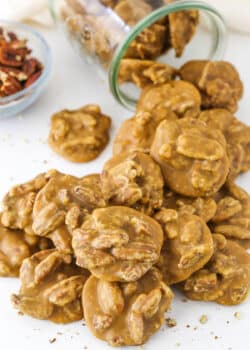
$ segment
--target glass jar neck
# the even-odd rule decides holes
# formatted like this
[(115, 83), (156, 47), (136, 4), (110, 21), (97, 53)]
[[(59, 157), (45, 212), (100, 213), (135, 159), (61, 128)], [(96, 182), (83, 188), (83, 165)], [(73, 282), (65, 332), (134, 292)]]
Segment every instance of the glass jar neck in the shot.
[(219, 60), (223, 57), (226, 46), (227, 38), (227, 29), (223, 17), (218, 13), (216, 9), (204, 2), (195, 0), (191, 1), (187, 0), (179, 0), (156, 9), (131, 29), (126, 37), (116, 50), (110, 65), (109, 68), (109, 83), (111, 91), (117, 101), (130, 110), (134, 110), (136, 106), (137, 100), (131, 97), (124, 92), (123, 92), (119, 83), (119, 73), (121, 62), (126, 52), (131, 44), (141, 32), (164, 17), (172, 13), (185, 10), (198, 10), (207, 16), (211, 23), (213, 29), (213, 33), (211, 52), (206, 59), (215, 60)]

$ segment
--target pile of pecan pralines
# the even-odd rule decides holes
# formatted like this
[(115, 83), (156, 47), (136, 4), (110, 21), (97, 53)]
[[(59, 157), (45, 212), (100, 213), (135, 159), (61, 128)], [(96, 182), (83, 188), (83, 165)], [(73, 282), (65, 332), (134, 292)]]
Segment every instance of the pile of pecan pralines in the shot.
[[(60, 323), (72, 322), (84, 318), (89, 329), (97, 337), (114, 346), (143, 344), (164, 324), (164, 312), (169, 310), (173, 295), (170, 287), (175, 284), (189, 299), (216, 302), (223, 305), (236, 305), (246, 300), (250, 291), (250, 256), (247, 250), (250, 246), (250, 195), (235, 183), (237, 176), (250, 169), (250, 128), (234, 116), (243, 93), (243, 86), (237, 70), (228, 62), (194, 61), (185, 63), (178, 71), (169, 66), (135, 59), (125, 59), (122, 63), (120, 81), (131, 81), (143, 88), (135, 116), (124, 121), (115, 139), (112, 158), (106, 162), (100, 174), (92, 174), (79, 178), (52, 170), (39, 175), (29, 182), (13, 187), (3, 199), (3, 210), (0, 216), (0, 276), (20, 276), (21, 290), (12, 296), (12, 302), (19, 311), (35, 318)], [(68, 115), (67, 123), (59, 118), (60, 146), (70, 141), (66, 150), (76, 154), (81, 151), (81, 144), (90, 144), (93, 122), (93, 111), (101, 112), (97, 106), (89, 106), (81, 109), (82, 118), (72, 118), (80, 111), (71, 111)]]

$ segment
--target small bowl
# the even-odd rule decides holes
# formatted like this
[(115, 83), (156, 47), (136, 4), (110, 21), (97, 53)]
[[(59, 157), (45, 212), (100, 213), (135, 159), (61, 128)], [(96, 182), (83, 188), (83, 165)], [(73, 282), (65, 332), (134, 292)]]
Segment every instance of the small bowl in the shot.
[(51, 70), (52, 65), (52, 61), (51, 50), (48, 45), (44, 38), (35, 30), (29, 26), (16, 22), (0, 20), (0, 27), (4, 28), (4, 30), (10, 31), (16, 33), (18, 37), (27, 39), (27, 45), (32, 51), (31, 55), (36, 58), (41, 62), (43, 66), (43, 70), (41, 76), (30, 86), (24, 89), (19, 92), (9, 96), (5, 97), (0, 97), (0, 119), (13, 116), (19, 114), (33, 103), (41, 94), (46, 87)]

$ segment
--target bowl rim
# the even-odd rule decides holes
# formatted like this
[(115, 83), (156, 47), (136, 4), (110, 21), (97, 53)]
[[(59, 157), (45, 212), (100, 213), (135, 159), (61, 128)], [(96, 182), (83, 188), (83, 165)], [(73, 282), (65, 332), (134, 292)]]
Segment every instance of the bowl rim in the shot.
[(9, 103), (19, 100), (27, 94), (29, 94), (46, 80), (49, 76), (51, 72), (52, 68), (52, 53), (50, 47), (45, 39), (42, 34), (32, 27), (28, 25), (15, 21), (4, 20), (0, 19), (0, 27), (9, 26), (17, 27), (18, 32), (18, 27), (24, 31), (26, 31), (32, 34), (39, 41), (43, 51), (47, 53), (45, 61), (43, 64), (43, 69), (42, 73), (38, 79), (32, 84), (28, 87), (16, 93), (9, 96), (4, 97), (0, 97), (0, 109), (4, 107)]

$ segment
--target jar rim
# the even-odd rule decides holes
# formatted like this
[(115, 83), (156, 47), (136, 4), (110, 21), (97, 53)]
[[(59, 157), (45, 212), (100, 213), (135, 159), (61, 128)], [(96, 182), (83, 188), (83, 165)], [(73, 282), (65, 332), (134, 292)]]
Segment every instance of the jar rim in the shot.
[(157, 9), (144, 18), (131, 29), (124, 41), (120, 44), (116, 50), (113, 58), (109, 67), (109, 83), (110, 89), (113, 95), (118, 102), (128, 109), (134, 111), (137, 101), (128, 96), (120, 89), (120, 85), (118, 81), (121, 62), (128, 48), (134, 39), (145, 29), (160, 19), (168, 15), (168, 14), (184, 10), (200, 10), (206, 12), (212, 18), (215, 25), (216, 33), (216, 39), (214, 42), (213, 52), (208, 59), (218, 60), (222, 58), (226, 47), (227, 37), (227, 27), (223, 16), (212, 6), (203, 1), (195, 0), (178, 0), (178, 1), (168, 4)]

